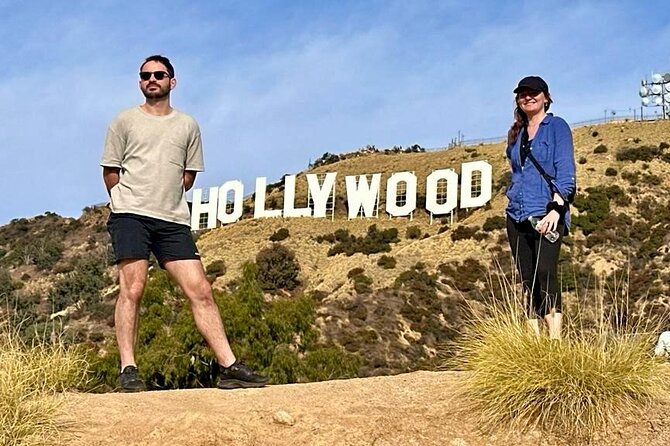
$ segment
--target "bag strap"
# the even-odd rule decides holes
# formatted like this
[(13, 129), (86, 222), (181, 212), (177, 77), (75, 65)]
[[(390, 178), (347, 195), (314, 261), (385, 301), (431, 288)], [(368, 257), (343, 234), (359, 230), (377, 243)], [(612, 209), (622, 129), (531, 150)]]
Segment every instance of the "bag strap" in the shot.
[[(557, 193), (563, 200), (567, 205), (570, 201), (566, 199), (555, 184), (554, 182), (554, 178), (547, 174), (544, 169), (536, 159), (533, 154), (531, 149), (529, 148), (527, 155), (527, 159), (529, 159), (543, 178), (547, 183), (552, 193)], [(527, 142), (528, 135), (526, 127), (524, 127), (524, 136)]]

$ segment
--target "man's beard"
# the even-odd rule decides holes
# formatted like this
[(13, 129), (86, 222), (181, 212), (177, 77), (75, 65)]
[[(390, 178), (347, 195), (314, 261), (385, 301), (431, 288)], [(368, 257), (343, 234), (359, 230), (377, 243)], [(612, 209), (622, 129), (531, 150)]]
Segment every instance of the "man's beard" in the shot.
[[(169, 84), (163, 88), (160, 84), (150, 84), (145, 88), (141, 88), (142, 92), (147, 99), (162, 99), (170, 95), (170, 89)], [(149, 86), (156, 86), (160, 89), (153, 91), (148, 91)]]

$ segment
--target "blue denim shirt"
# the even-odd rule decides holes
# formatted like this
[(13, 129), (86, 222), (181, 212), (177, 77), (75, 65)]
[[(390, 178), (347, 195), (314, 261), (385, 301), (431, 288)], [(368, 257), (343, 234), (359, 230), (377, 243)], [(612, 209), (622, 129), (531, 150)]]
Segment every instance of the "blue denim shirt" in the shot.
[[(541, 123), (531, 145), (532, 154), (548, 175), (554, 178), (553, 184), (555, 189), (565, 198), (576, 188), (575, 176), (576, 172), (572, 135), (571, 131), (567, 123), (561, 118), (548, 113)], [(522, 167), (520, 156), (520, 148), (522, 136), (521, 131), (515, 142), (507, 147), (506, 154), (511, 163), (512, 173), (511, 184), (506, 193), (509, 203), (505, 213), (518, 222), (524, 221), (532, 216), (543, 216), (547, 214), (547, 205), (553, 198), (553, 193), (546, 181), (540, 174), (528, 157)], [(565, 216), (565, 227), (570, 228), (570, 215), (568, 210)]]

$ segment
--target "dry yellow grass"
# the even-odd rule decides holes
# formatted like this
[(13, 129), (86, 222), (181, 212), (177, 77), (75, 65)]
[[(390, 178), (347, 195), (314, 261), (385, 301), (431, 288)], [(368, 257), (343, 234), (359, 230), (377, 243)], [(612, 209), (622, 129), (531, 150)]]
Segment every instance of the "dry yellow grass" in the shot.
[[(523, 431), (539, 429), (551, 435), (588, 441), (596, 434), (606, 434), (610, 426), (641, 415), (651, 406), (668, 402), (670, 369), (666, 363), (653, 355), (653, 347), (661, 321), (625, 325), (612, 316), (603, 314), (597, 329), (586, 330), (582, 326), (580, 312), (563, 314), (567, 324), (562, 341), (551, 340), (544, 334), (538, 338), (530, 328), (517, 287), (504, 282), (502, 296), (490, 296), (487, 315), (474, 312), (463, 337), (457, 341), (455, 366), (469, 372), (461, 390), (466, 410), (474, 412), (486, 430), (495, 431), (504, 428)], [(601, 302), (604, 296), (593, 297)]]
[(76, 349), (59, 344), (52, 345), (46, 343), (29, 346), (23, 343), (7, 323), (0, 323), (0, 445), (7, 446), (20, 445), (24, 446), (54, 444), (58, 439), (63, 426), (57, 419), (60, 402), (57, 394), (64, 390), (77, 387), (85, 381), (88, 367), (82, 352)]

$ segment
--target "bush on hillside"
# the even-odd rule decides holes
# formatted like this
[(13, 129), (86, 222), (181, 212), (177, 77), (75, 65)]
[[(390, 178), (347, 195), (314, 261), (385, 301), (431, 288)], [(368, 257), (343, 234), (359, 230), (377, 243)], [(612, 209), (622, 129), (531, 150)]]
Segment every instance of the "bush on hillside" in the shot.
[(618, 172), (616, 168), (611, 167), (607, 167), (605, 171), (605, 176), (617, 176)]
[(59, 311), (73, 304), (77, 303), (84, 306), (93, 304), (101, 301), (102, 297), (101, 293), (102, 289), (111, 284), (112, 280), (107, 273), (107, 260), (105, 252), (100, 251), (81, 257), (77, 257), (73, 262), (74, 267), (72, 271), (64, 275), (55, 282), (48, 296), (54, 311)]
[(479, 226), (470, 226), (460, 225), (452, 232), (451, 237), (452, 241), (456, 241), (473, 238), (480, 228)]
[(0, 302), (4, 302), (6, 298), (9, 300), (13, 293), (19, 286), (13, 280), (7, 269), (0, 267)]
[(596, 146), (593, 151), (594, 154), (606, 153), (608, 150), (607, 146), (603, 144), (599, 144), (601, 145)]
[(662, 184), (662, 180), (660, 176), (652, 174), (644, 174), (641, 180), (642, 183), (647, 185), (650, 186), (659, 186)]
[(397, 228), (391, 228), (383, 230), (379, 230), (376, 225), (372, 224), (368, 229), (366, 235), (362, 237), (358, 237), (351, 235), (346, 231), (327, 236), (323, 236), (323, 238), (317, 238), (317, 240), (335, 240), (338, 242), (328, 250), (328, 257), (342, 253), (350, 256), (356, 253), (362, 253), (366, 255), (382, 252), (390, 252), (391, 248), (390, 244), (399, 242)]
[(421, 227), (417, 226), (411, 226), (407, 228), (406, 233), (406, 238), (409, 239), (415, 240), (416, 239), (420, 239), (422, 235)]
[(256, 257), (258, 280), (264, 290), (274, 290), (283, 289), (292, 290), (296, 288), (299, 283), (298, 278), (300, 270), (300, 266), (293, 251), (279, 243), (275, 243), (271, 246), (263, 249), (259, 251)]
[(357, 294), (366, 294), (372, 292), (371, 286), (373, 282), (372, 278), (363, 274), (359, 274), (352, 277), (354, 284), (354, 289)]
[[(256, 264), (244, 264), (237, 287), (231, 295), (215, 291), (214, 297), (219, 309), (235, 355), (254, 369), (269, 376), (274, 384), (301, 382), (327, 377), (331, 379), (356, 377), (360, 359), (336, 347), (318, 344), (318, 333), (314, 330), (316, 301), (312, 297), (304, 295), (264, 302), (262, 289), (257, 279)], [(163, 271), (152, 272), (142, 304), (142, 315), (137, 352), (137, 358), (142, 376), (150, 388), (165, 388), (214, 387), (218, 367), (211, 351), (195, 326), (189, 305), (184, 302), (179, 291)], [(108, 386), (113, 387), (118, 376), (118, 352), (112, 344), (108, 348), (111, 353), (104, 358), (99, 358), (95, 365), (96, 377)], [(314, 363), (317, 358), (324, 360), (324, 364)]]
[(630, 161), (634, 162), (641, 161), (649, 162), (655, 159), (660, 159), (663, 154), (663, 150), (659, 147), (649, 146), (640, 146), (638, 147), (630, 147), (618, 149), (616, 156), (617, 161)]
[(494, 216), (488, 218), (483, 225), (482, 228), (485, 232), (489, 232), (500, 229), (506, 229), (506, 218), (502, 216)]
[(637, 184), (638, 184), (640, 176), (639, 172), (630, 172), (626, 171), (621, 173), (621, 178), (627, 181), (633, 186)]
[(377, 260), (377, 265), (383, 268), (384, 269), (392, 269), (396, 267), (396, 259), (391, 256), (383, 255)]
[(332, 154), (326, 151), (322, 156), (318, 158), (312, 163), (310, 167), (314, 168), (327, 165), (332, 164), (339, 161), (344, 158), (341, 156), (336, 154)]
[(206, 268), (206, 274), (215, 278), (225, 275), (227, 269), (224, 260), (218, 259), (209, 264)]
[(285, 228), (280, 228), (269, 237), (269, 241), (276, 242), (284, 240), (289, 237), (289, 230)]
[(595, 230), (606, 217), (609, 213), (610, 209), (609, 204), (610, 200), (605, 189), (601, 187), (595, 188), (591, 187), (586, 189), (587, 195), (578, 194), (573, 205), (580, 211), (580, 215), (573, 217), (574, 225), (579, 228), (587, 235)]

